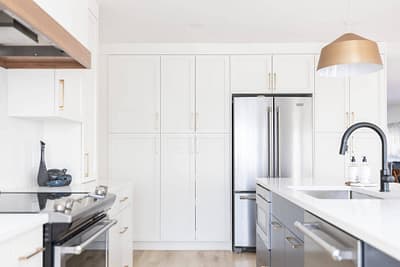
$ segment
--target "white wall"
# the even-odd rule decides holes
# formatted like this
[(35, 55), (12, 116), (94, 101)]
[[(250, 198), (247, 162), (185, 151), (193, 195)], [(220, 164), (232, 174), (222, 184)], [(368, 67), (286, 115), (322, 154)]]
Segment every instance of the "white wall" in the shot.
[(400, 104), (389, 104), (387, 110), (388, 108), (388, 114), (387, 112), (388, 120), (388, 124), (398, 122), (400, 122)]
[(7, 114), (7, 78), (6, 71), (0, 68), (0, 167), (1, 171), (0, 178), (0, 190), (34, 185), (36, 182), (36, 178), (39, 159), (40, 147), (39, 142), (43, 135), (43, 130), (42, 123), (38, 121), (32, 121), (10, 118)]

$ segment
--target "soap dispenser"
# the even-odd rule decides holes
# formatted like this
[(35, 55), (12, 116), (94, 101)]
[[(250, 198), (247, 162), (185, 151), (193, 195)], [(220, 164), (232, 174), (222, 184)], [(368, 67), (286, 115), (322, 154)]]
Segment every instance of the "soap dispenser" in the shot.
[(368, 157), (364, 156), (363, 157), (359, 172), (359, 178), (361, 183), (366, 184), (370, 183), (370, 168), (368, 163), (367, 158)]
[(360, 182), (359, 181), (359, 167), (356, 161), (356, 160), (355, 156), (352, 156), (351, 159), (350, 163), (348, 167), (348, 178), (349, 182), (356, 183)]

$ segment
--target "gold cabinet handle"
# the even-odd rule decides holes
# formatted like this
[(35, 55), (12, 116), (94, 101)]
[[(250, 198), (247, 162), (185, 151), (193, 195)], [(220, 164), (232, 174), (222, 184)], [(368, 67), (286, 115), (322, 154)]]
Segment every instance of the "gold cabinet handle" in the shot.
[(43, 248), (38, 248), (31, 254), (26, 256), (22, 256), (17, 259), (20, 261), (26, 261), (39, 254), (45, 251), (45, 248), (41, 247)]
[(351, 112), (351, 123), (352, 125), (355, 121), (355, 112)]
[(274, 230), (277, 230), (282, 228), (282, 225), (278, 224), (280, 223), (275, 222), (271, 222), (271, 225)]
[(345, 112), (345, 128), (348, 128), (349, 126), (349, 112)]
[(85, 153), (84, 155), (85, 159), (85, 172), (84, 174), (86, 178), (89, 177), (89, 168), (90, 170), (89, 165), (89, 153)]
[(276, 78), (277, 76), (275, 72), (273, 75), (273, 89), (276, 90)]
[(59, 103), (58, 107), (60, 111), (64, 110), (65, 106), (65, 81), (64, 79), (60, 79), (59, 82)]
[(124, 197), (124, 198), (120, 200), (120, 203), (122, 203), (128, 200), (129, 198), (128, 197)]
[(120, 234), (124, 234), (129, 228), (128, 227), (124, 227), (122, 231), (120, 231)]

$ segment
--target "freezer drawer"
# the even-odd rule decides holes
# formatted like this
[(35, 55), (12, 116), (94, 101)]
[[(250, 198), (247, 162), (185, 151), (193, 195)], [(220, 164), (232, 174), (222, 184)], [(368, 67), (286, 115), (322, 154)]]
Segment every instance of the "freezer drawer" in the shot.
[(234, 247), (246, 247), (244, 248), (253, 247), (253, 249), (256, 245), (256, 193), (236, 193), (234, 196)]

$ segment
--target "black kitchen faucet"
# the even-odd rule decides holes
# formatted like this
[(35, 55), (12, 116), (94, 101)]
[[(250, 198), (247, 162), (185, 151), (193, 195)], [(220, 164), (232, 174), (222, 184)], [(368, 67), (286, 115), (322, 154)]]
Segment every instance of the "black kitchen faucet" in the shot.
[(394, 178), (391, 173), (390, 169), (388, 165), (387, 156), (387, 138), (383, 130), (376, 125), (371, 123), (365, 122), (359, 122), (361, 123), (356, 123), (350, 126), (344, 133), (342, 137), (341, 142), (339, 154), (343, 155), (347, 152), (348, 147), (347, 143), (349, 138), (354, 131), (360, 128), (368, 128), (374, 130), (379, 136), (381, 141), (382, 153), (382, 168), (380, 172), (380, 192), (389, 192), (389, 183), (394, 182)]

